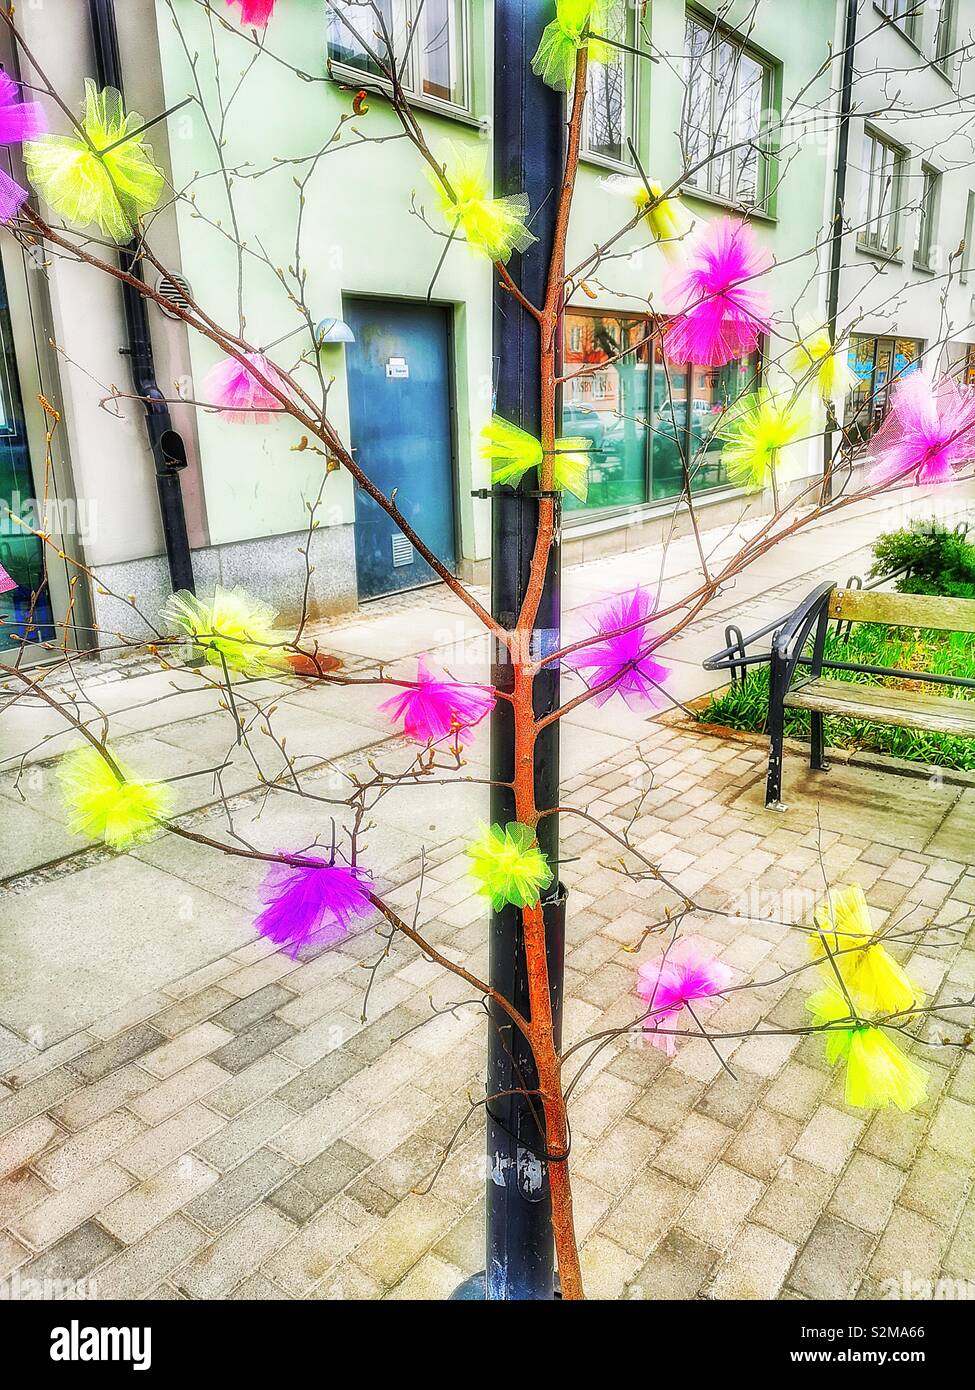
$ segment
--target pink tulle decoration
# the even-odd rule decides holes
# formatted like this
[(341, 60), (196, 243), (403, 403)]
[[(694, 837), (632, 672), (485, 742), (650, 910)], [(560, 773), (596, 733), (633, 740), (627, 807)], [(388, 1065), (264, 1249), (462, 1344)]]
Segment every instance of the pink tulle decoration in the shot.
[(676, 313), (663, 334), (665, 351), (672, 363), (720, 366), (756, 349), (760, 335), (771, 330), (771, 307), (767, 296), (755, 281), (772, 266), (772, 254), (758, 245), (750, 228), (740, 221), (725, 218), (706, 226), (691, 245), (686, 258), (668, 273), (664, 290)]
[[(207, 374), (203, 385), (204, 398), (207, 402), (220, 407), (221, 418), (238, 423), (266, 423), (273, 413), (281, 412), (285, 407), (257, 378), (248, 368), (235, 358), (227, 358), (213, 366)], [(243, 354), (249, 363), (269, 381), (280, 382), (283, 394), (291, 395), (286, 381), (279, 370), (270, 360), (260, 353)]]
[(302, 855), (307, 864), (300, 866), (278, 863), (272, 864), (259, 889), (259, 895), (266, 906), (254, 922), (260, 934), (282, 947), (294, 958), (302, 946), (313, 941), (331, 944), (346, 935), (353, 920), (370, 915), (372, 908), (362, 871)]
[[(46, 132), (47, 126), (43, 110), (37, 102), (21, 102), (18, 85), (6, 73), (0, 70), (0, 144), (9, 145), (33, 139)], [(16, 215), (28, 198), (28, 191), (5, 171), (0, 169), (0, 221), (8, 222)]]
[(900, 381), (892, 392), (890, 413), (870, 443), (867, 458), (873, 465), (869, 474), (870, 484), (882, 484), (912, 472), (918, 484), (947, 482), (954, 478), (954, 468), (975, 459), (975, 389), (960, 386), (947, 377), (936, 383), (918, 370)]
[(242, 23), (259, 27), (264, 25), (271, 19), (275, 6), (276, 0), (226, 0), (229, 5), (238, 4), (241, 10), (240, 18)]
[(9, 574), (1, 564), (0, 567), (0, 594), (10, 592), (18, 587), (17, 583)]
[(689, 1004), (700, 1006), (699, 1001), (708, 1001), (728, 987), (733, 974), (726, 965), (704, 955), (693, 948), (688, 948), (678, 960), (672, 956), (639, 967), (637, 990), (654, 1012), (642, 1022), (644, 1029), (653, 1035), (650, 1041), (672, 1057), (676, 1051), (676, 1039), (673, 1031), (663, 1032), (659, 1029), (673, 1030), (676, 1026), (682, 1009)]
[(472, 727), (482, 720), (495, 706), (495, 697), (489, 689), (437, 679), (429, 668), (424, 657), (419, 657), (416, 688), (407, 688), (379, 706), (395, 722), (402, 719), (405, 735), (421, 743), (435, 742), (455, 734), (460, 745), (472, 740)]
[[(649, 639), (647, 620), (653, 612), (653, 595), (639, 586), (630, 593), (616, 597), (599, 608), (591, 624), (602, 640), (570, 654), (566, 659), (567, 664), (589, 673), (586, 677), (591, 688), (602, 686), (608, 681), (612, 681), (593, 698), (601, 706), (617, 692), (631, 709), (638, 710), (647, 705), (659, 706), (663, 702), (660, 687), (670, 674), (669, 668), (646, 651)], [(616, 633), (633, 622), (642, 624), (627, 632)]]

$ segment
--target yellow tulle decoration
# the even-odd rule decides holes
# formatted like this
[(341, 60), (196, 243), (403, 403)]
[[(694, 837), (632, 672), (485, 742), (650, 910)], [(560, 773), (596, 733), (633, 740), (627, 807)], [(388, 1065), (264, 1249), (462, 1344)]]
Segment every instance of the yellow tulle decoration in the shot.
[(113, 848), (121, 850), (147, 839), (160, 828), (160, 822), (170, 815), (174, 799), (171, 788), (163, 783), (135, 779), (113, 758), (121, 774), (121, 778), (98, 750), (92, 747), (84, 747), (61, 758), (58, 768), (58, 775), (69, 814), (68, 827), (73, 832), (94, 840), (103, 840)]
[[(851, 1019), (850, 1003), (836, 982), (832, 981), (809, 998), (807, 1005), (816, 1026), (825, 1029), (827, 1061), (846, 1060), (845, 1098), (847, 1105), (863, 1108), (885, 1108), (891, 1103), (903, 1111), (911, 1110), (925, 1099), (929, 1073), (909, 1058), (880, 1028), (859, 1020), (847, 1027), (842, 1025)], [(859, 1010), (860, 1002), (854, 997), (854, 1007)]]
[(459, 146), (447, 140), (440, 151), (441, 163), (450, 186), (449, 193), (432, 169), (428, 169), (427, 174), (437, 194), (441, 211), (451, 227), (461, 230), (470, 246), (493, 261), (507, 262), (513, 251), (523, 252), (537, 240), (525, 224), (530, 212), (529, 198), (524, 193), (495, 199), (490, 196), (490, 182), (487, 172), (487, 146)]
[(645, 220), (664, 253), (670, 255), (679, 255), (681, 241), (691, 231), (693, 220), (679, 196), (673, 195), (663, 199), (664, 185), (652, 179), (647, 187), (640, 180), (634, 194), (634, 202), (639, 210), (646, 209), (651, 202), (655, 203), (645, 212)]
[(503, 829), (500, 825), (482, 826), (480, 838), (472, 844), (467, 853), (472, 862), (471, 875), (480, 882), (479, 892), (491, 898), (495, 910), (507, 905), (524, 907), (533, 906), (539, 902), (541, 891), (552, 882), (553, 876), (544, 853), (537, 846), (533, 828), (517, 822), (510, 822)]
[(136, 135), (126, 138), (145, 124), (137, 113), (125, 113), (119, 91), (110, 87), (99, 90), (89, 78), (86, 82), (85, 108), (81, 124), (86, 137), (49, 134), (24, 145), (23, 150), (28, 177), (34, 188), (65, 221), (82, 226), (97, 225), (104, 234), (121, 243), (134, 238), (140, 219), (157, 205), (164, 187), (164, 175), (153, 160), (151, 147)]
[(812, 320), (805, 319), (801, 326), (802, 338), (792, 354), (788, 366), (794, 376), (804, 381), (812, 377), (822, 401), (839, 405), (853, 389), (856, 380), (848, 361), (848, 348), (846, 344), (833, 345), (827, 326), (817, 327)]
[[(497, 414), (482, 432), (482, 456), (492, 464), (491, 479), (493, 484), (516, 486), (528, 470), (541, 468), (544, 455), (541, 442), (535, 437)], [(556, 487), (570, 491), (583, 502), (588, 494), (589, 441), (583, 437), (568, 437), (555, 440), (554, 482)]]
[(832, 961), (824, 959), (823, 973), (831, 976), (837, 968), (849, 989), (855, 993), (867, 1012), (888, 1015), (906, 1012), (920, 1006), (924, 1000), (924, 991), (911, 980), (882, 944), (876, 940), (864, 891), (858, 883), (831, 894), (816, 912), (815, 920), (818, 930), (810, 935), (810, 949), (814, 958), (827, 957), (827, 949), (834, 954)]
[(217, 585), (212, 603), (206, 603), (190, 593), (183, 591), (173, 594), (162, 610), (163, 618), (181, 627), (194, 641), (209, 663), (254, 676), (280, 672), (286, 658), (280, 649), (282, 635), (274, 629), (275, 611), (267, 604), (250, 596), (240, 588), (228, 590)]
[[(568, 90), (574, 79), (577, 54), (584, 44), (587, 29), (596, 35), (609, 35), (620, 0), (557, 0), (555, 18), (546, 26), (532, 61), (532, 70), (548, 85), (560, 91)], [(607, 64), (612, 62), (618, 49), (596, 37), (588, 41), (588, 56), (590, 61)]]
[(726, 466), (731, 480), (738, 486), (752, 490), (762, 489), (767, 477), (777, 467), (780, 451), (801, 437), (809, 429), (809, 415), (801, 403), (785, 397), (777, 398), (764, 387), (757, 392), (742, 397), (730, 406), (716, 432), (716, 437), (723, 441), (722, 463)]

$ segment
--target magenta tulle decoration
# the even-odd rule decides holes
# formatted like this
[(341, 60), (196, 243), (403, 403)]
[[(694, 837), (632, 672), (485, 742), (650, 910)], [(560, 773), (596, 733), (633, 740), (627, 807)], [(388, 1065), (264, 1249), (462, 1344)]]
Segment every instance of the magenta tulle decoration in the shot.
[[(631, 709), (639, 710), (649, 704), (658, 708), (664, 701), (660, 688), (670, 674), (668, 667), (655, 659), (647, 650), (651, 638), (647, 621), (653, 612), (653, 595), (639, 586), (630, 593), (616, 597), (600, 607), (590, 622), (601, 641), (571, 653), (565, 660), (568, 665), (585, 672), (590, 689), (606, 685), (594, 698), (597, 705), (601, 705), (618, 693)], [(620, 634), (619, 629), (634, 623), (641, 625)]]
[(0, 567), (0, 594), (10, 592), (18, 587), (17, 583), (9, 574), (1, 564)]
[(333, 943), (346, 935), (354, 919), (368, 916), (372, 910), (364, 873), (360, 870), (315, 859), (303, 854), (306, 863), (300, 866), (278, 863), (272, 864), (259, 889), (259, 896), (266, 905), (254, 922), (260, 934), (282, 947), (292, 956), (296, 956), (301, 947), (311, 942)]
[(731, 984), (732, 974), (730, 968), (692, 948), (687, 948), (678, 959), (673, 956), (644, 964), (639, 968), (637, 990), (653, 1011), (643, 1022), (644, 1029), (652, 1035), (651, 1041), (670, 1056), (676, 1053), (676, 1039), (673, 1030), (677, 1025), (682, 1009), (691, 1004), (696, 1013)]
[[(18, 85), (6, 73), (0, 70), (0, 144), (8, 145), (34, 139), (47, 132), (47, 126), (43, 110), (37, 102), (21, 102)], [(27, 190), (3, 170), (0, 170), (0, 221), (8, 222), (17, 214), (29, 196)]]
[(473, 736), (470, 730), (494, 708), (495, 696), (489, 689), (457, 683), (437, 678), (427, 665), (425, 658), (419, 657), (416, 687), (407, 688), (379, 706), (395, 723), (402, 719), (405, 735), (421, 743), (435, 742), (455, 734), (459, 744), (470, 742)]
[[(226, 358), (209, 370), (204, 382), (203, 390), (205, 402), (220, 407), (221, 418), (238, 423), (266, 423), (273, 413), (280, 412), (286, 408), (243, 363), (234, 358)], [(287, 382), (277, 367), (261, 353), (246, 353), (247, 362), (268, 381), (279, 383), (283, 394), (291, 396)]]
[(664, 348), (671, 362), (718, 366), (756, 350), (760, 336), (771, 328), (771, 309), (768, 297), (756, 281), (772, 266), (772, 254), (758, 245), (750, 228), (738, 220), (725, 218), (705, 226), (689, 248), (686, 258), (668, 273), (664, 289), (674, 314), (664, 333)]
[(259, 27), (264, 25), (271, 19), (275, 6), (276, 0), (226, 0), (229, 5), (238, 4), (241, 11), (240, 18), (242, 23)]
[(960, 385), (948, 378), (935, 382), (918, 370), (897, 383), (892, 393), (890, 413), (870, 443), (867, 457), (872, 466), (868, 476), (871, 485), (883, 484), (912, 473), (917, 484), (948, 482), (955, 476), (955, 468), (975, 459), (975, 389)]

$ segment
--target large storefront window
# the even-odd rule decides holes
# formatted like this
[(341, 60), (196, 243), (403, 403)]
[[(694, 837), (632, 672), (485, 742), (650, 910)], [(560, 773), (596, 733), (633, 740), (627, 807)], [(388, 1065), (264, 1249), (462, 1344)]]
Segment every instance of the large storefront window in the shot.
[(20, 649), (24, 643), (51, 639), (54, 635), (50, 597), (46, 583), (42, 542), (12, 519), (17, 516), (36, 528), (42, 509), (34, 495), (24, 412), (15, 358), (5, 281), (0, 271), (0, 564), (12, 585), (0, 584), (6, 591), (0, 594), (0, 652)]
[(757, 386), (759, 370), (757, 354), (717, 369), (668, 365), (652, 340), (652, 323), (645, 317), (573, 310), (565, 317), (563, 435), (587, 438), (590, 446), (589, 495), (586, 505), (567, 495), (566, 512), (591, 512), (671, 498), (683, 491), (685, 461), (690, 470), (692, 491), (705, 491), (728, 483), (714, 432), (729, 402)]
[(853, 333), (850, 340), (849, 363), (855, 378), (855, 386), (847, 401), (845, 416), (846, 430), (853, 440), (864, 440), (874, 433), (888, 413), (891, 388), (905, 376), (916, 370), (923, 345), (921, 340), (910, 338), (878, 337)]

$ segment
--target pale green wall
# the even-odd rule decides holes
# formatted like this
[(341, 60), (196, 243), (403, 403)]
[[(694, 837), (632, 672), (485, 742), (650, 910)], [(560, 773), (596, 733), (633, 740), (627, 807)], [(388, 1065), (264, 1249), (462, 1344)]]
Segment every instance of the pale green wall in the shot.
[[(413, 189), (436, 216), (419, 157), (405, 139), (353, 147), (352, 125), (372, 136), (396, 134), (398, 124), (381, 97), (372, 97), (367, 117), (349, 124), (337, 149), (323, 159), (306, 195), (304, 253), (308, 268), (307, 296), (317, 318), (341, 314), (342, 292), (424, 298), (442, 243), (408, 210)], [(320, 460), (288, 451), (296, 432), (284, 421), (260, 429), (231, 426), (202, 411), (199, 416), (200, 451), (211, 538), (214, 543), (299, 530), (307, 523), (303, 500), (318, 490)], [(486, 262), (459, 245), (452, 247), (438, 281), (437, 297), (455, 304), (462, 548), (468, 560), (488, 554), (489, 506), (469, 498), (470, 482), (484, 483), (484, 468), (476, 458), (476, 438), (490, 411), (492, 273)], [(300, 158), (319, 149), (349, 104), (349, 95), (327, 80), (307, 84), (265, 56), (246, 78), (227, 127), (226, 164), (249, 162), (253, 169), (271, 166), (277, 157)], [(653, 7), (653, 41), (662, 61), (642, 64), (639, 147), (650, 176), (670, 180), (677, 169), (681, 87), (669, 64), (683, 49), (684, 5), (668, 0)], [(213, 222), (228, 223), (226, 202), (217, 177), (196, 183), (196, 214), (185, 205), (179, 215), (183, 267), (203, 305), (217, 321), (236, 323), (235, 262), (231, 245)], [(835, 20), (833, 0), (809, 0), (796, 23), (796, 6), (762, 3), (752, 32), (754, 41), (784, 63), (784, 100), (824, 58)], [(819, 140), (797, 154), (778, 196), (779, 221), (761, 229), (782, 260), (811, 245), (822, 224), (828, 153)], [(275, 267), (293, 264), (297, 198), (291, 167), (257, 180), (235, 179), (234, 192), (244, 239), (255, 248), (260, 240)], [(270, 49), (313, 75), (324, 74), (324, 0), (289, 0), (278, 6), (267, 36)], [(245, 291), (248, 337), (267, 344), (298, 322), (271, 269), (246, 256)], [(586, 165), (581, 175), (570, 243), (570, 260), (611, 233), (627, 216), (626, 204), (606, 196), (597, 179), (607, 171)], [(196, 171), (213, 169), (213, 147), (198, 111), (170, 138), (175, 185), (189, 185)], [(475, 111), (489, 120), (492, 59), (490, 0), (473, 0)], [(612, 261), (599, 275), (607, 285), (643, 296), (659, 289), (662, 257), (652, 248), (630, 262)], [(165, 0), (156, 1), (169, 101), (178, 100), (189, 89), (186, 59)], [(205, 13), (193, 0), (173, 0), (204, 83), (212, 83), (211, 39)], [(810, 304), (821, 290), (808, 256), (774, 274), (776, 306), (788, 307), (807, 283)], [(225, 90), (254, 51), (243, 37), (216, 27)], [(329, 349), (323, 359), (336, 378), (329, 405), (330, 416), (346, 438), (348, 427), (342, 349)], [(423, 112), (420, 117), (430, 140), (476, 141), (485, 138), (477, 128)], [(333, 475), (328, 484), (329, 523), (353, 520), (350, 479)], [(198, 338), (190, 349), (197, 389), (218, 353)], [(287, 346), (271, 354), (288, 365)], [(707, 216), (716, 210), (698, 203), (694, 209)], [(647, 238), (632, 234), (637, 249)]]

